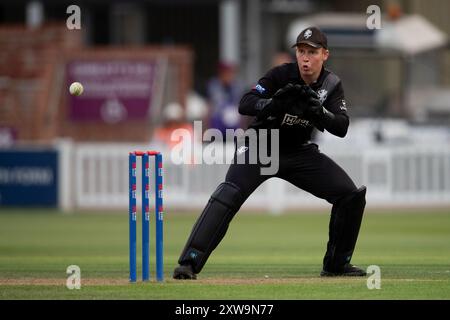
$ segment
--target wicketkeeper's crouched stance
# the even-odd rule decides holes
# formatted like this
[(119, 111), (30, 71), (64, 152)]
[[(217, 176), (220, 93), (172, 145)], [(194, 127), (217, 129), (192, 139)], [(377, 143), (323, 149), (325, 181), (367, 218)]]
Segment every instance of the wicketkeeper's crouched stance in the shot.
[(329, 228), (329, 238), (323, 264), (322, 276), (365, 276), (366, 272), (350, 263), (357, 240), (365, 206), (366, 187), (357, 188), (349, 176), (332, 160), (324, 154), (320, 152), (317, 145), (309, 141), (314, 127), (321, 131), (325, 130), (342, 138), (346, 135), (349, 122), (342, 84), (338, 77), (322, 66), (329, 56), (326, 37), (319, 29), (311, 27), (301, 32), (295, 45), (297, 61), (273, 68), (262, 78), (254, 88), (243, 96), (239, 106), (240, 113), (256, 117), (250, 127), (256, 129), (279, 129), (279, 171), (272, 175), (261, 175), (261, 164), (231, 164), (224, 182), (215, 190), (195, 225), (178, 261), (180, 265), (175, 269), (173, 277), (177, 279), (196, 279), (196, 275), (201, 271), (209, 256), (223, 238), (231, 221), (244, 202), (260, 184), (272, 177), (281, 178), (318, 197), (327, 200), (332, 206)]

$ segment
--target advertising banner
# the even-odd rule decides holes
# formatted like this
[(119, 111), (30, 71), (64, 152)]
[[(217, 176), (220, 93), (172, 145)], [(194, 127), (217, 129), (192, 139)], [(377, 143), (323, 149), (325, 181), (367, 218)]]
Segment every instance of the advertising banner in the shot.
[(58, 198), (58, 155), (57, 151), (50, 150), (40, 151), (14, 151), (2, 150), (0, 153), (0, 206), (57, 206)]
[(157, 60), (147, 60), (74, 60), (67, 64), (67, 88), (74, 82), (80, 82), (84, 88), (83, 95), (73, 96), (68, 93), (69, 117), (70, 121), (96, 121), (113, 124), (129, 120), (144, 119), (148, 114), (152, 100), (152, 90), (157, 72)]

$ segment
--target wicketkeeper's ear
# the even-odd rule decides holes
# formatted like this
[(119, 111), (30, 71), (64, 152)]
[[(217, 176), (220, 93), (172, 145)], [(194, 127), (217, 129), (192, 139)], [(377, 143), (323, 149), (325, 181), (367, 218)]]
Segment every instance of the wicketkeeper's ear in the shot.
[(326, 61), (328, 59), (329, 55), (329, 50), (325, 49), (323, 49), (323, 60)]

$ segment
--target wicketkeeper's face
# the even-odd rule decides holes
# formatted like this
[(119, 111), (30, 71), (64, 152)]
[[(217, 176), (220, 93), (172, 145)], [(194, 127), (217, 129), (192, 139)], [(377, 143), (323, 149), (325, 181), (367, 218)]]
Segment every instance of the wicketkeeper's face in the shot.
[(315, 48), (306, 44), (299, 44), (296, 49), (296, 56), (300, 72), (302, 76), (308, 78), (315, 77), (319, 75), (321, 70), (324, 63), (328, 58), (329, 54), (329, 50), (322, 48)]

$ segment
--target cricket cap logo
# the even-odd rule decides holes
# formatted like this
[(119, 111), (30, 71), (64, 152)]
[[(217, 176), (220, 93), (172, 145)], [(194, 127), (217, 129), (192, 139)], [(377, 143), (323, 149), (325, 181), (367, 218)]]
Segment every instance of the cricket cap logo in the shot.
[(305, 31), (304, 36), (305, 39), (309, 39), (312, 35), (312, 31), (309, 29)]
[(308, 28), (307, 28), (299, 34), (296, 40), (296, 43), (291, 47), (293, 48), (300, 45), (301, 44), (306, 44), (315, 48), (323, 48), (327, 49), (328, 45), (327, 44), (327, 37), (322, 31), (316, 27), (310, 27)]

